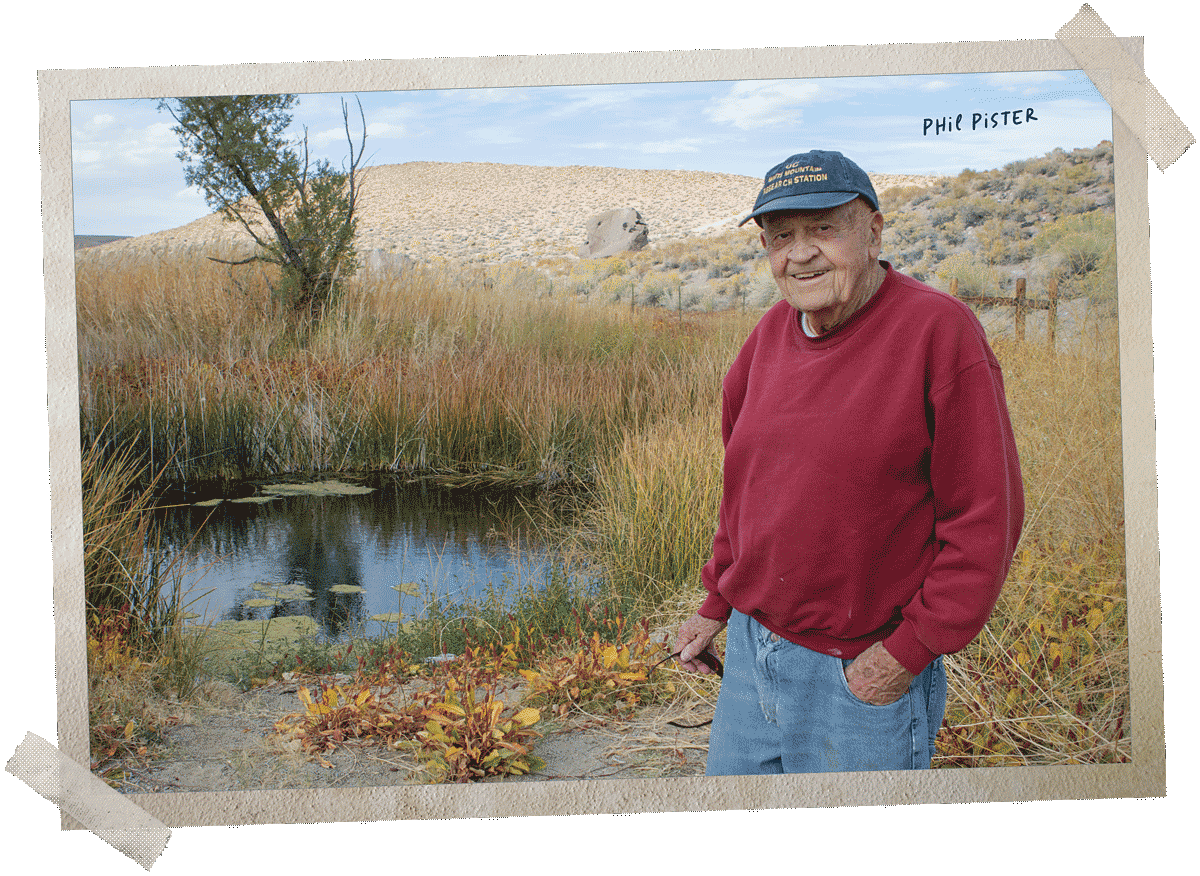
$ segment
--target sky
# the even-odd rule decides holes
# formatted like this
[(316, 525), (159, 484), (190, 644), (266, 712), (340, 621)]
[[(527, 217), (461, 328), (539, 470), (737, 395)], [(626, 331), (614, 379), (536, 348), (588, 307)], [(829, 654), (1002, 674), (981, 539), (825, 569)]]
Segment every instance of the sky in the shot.
[[(1086, 75), (1079, 71), (1036, 72), (496, 88), (302, 95), (293, 109), (292, 137), (299, 138), (307, 130), (311, 154), (340, 166), (348, 155), (341, 101), (350, 102), (352, 131), (362, 133), (355, 98), (361, 101), (367, 126), (366, 166), (426, 161), (697, 170), (760, 177), (791, 154), (816, 148), (841, 150), (870, 173), (957, 174), (965, 168), (985, 170), (1061, 148), (1092, 147), (1111, 136), (1111, 112)], [(75, 233), (137, 235), (181, 226), (211, 212), (200, 190), (186, 185), (173, 120), (153, 99), (72, 102), (72, 137)]]

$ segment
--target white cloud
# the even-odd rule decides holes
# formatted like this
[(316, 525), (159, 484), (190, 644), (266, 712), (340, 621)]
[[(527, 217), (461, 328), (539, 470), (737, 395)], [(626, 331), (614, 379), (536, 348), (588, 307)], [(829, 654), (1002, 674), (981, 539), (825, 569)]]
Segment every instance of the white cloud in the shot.
[[(344, 142), (346, 138), (346, 133), (344, 128), (333, 128), (314, 133), (309, 133), (308, 137), (310, 148), (320, 149), (330, 145), (331, 143)], [(370, 126), (368, 126), (368, 134), (370, 134)]]
[(705, 110), (705, 114), (715, 122), (731, 124), (742, 129), (769, 127), (787, 123), (796, 123), (800, 117), (799, 107), (818, 101), (822, 89), (817, 83), (801, 80), (782, 80), (765, 82), (739, 82), (724, 96), (717, 99), (714, 104)]
[(408, 130), (405, 126), (383, 122), (374, 122), (367, 125), (367, 132), (368, 138), (387, 139), (398, 139), (407, 135)]
[(99, 128), (108, 126), (117, 120), (113, 114), (100, 114), (93, 117), (92, 122), (93, 127)]
[(693, 153), (699, 151), (699, 147), (704, 141), (697, 138), (680, 138), (675, 140), (642, 143), (639, 149), (644, 153), (658, 154), (679, 153)]
[(956, 83), (949, 80), (933, 80), (922, 83), (919, 87), (922, 92), (936, 92), (955, 87)]
[(560, 106), (553, 109), (546, 114), (548, 118), (560, 118), (595, 109), (608, 109), (627, 102), (633, 99), (634, 95), (627, 91), (611, 89), (607, 89), (587, 94), (582, 97), (569, 99)]
[(74, 164), (90, 164), (101, 160), (103, 156), (103, 152), (98, 149), (72, 149), (72, 159)]

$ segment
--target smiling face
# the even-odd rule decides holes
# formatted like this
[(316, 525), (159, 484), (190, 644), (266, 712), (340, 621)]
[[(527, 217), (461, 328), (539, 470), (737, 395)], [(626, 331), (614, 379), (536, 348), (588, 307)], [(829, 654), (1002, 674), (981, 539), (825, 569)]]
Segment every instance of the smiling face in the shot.
[(766, 251), (773, 276), (783, 298), (795, 308), (807, 314), (810, 326), (821, 335), (842, 322), (863, 305), (881, 284), (886, 272), (878, 260), (884, 217), (859, 198), (839, 207), (817, 210), (771, 212), (763, 215), (763, 229), (760, 239)]

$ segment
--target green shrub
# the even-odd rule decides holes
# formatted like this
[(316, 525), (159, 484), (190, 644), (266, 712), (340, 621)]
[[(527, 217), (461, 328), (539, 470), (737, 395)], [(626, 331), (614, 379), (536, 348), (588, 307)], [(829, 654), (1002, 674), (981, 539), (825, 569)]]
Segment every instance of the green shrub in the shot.
[(936, 274), (948, 287), (951, 280), (958, 280), (958, 295), (994, 295), (1000, 287), (1000, 273), (969, 253), (957, 253), (943, 260), (938, 267)]

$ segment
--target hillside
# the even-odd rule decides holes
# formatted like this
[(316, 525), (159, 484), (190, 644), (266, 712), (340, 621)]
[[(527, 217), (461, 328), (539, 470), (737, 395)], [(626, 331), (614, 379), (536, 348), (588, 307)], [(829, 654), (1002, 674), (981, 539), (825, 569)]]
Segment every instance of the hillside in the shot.
[[(649, 226), (651, 245), (694, 237), (708, 237), (726, 232), (751, 210), (762, 178), (696, 171), (646, 170), (578, 166), (546, 167), (484, 163), (414, 162), (368, 168), (364, 173), (360, 206), (358, 251), (384, 250), (424, 261), (441, 258), (480, 263), (497, 263), (517, 259), (571, 257), (584, 241), (587, 218), (599, 212), (620, 207), (636, 208)], [(246, 236), (240, 228), (211, 215), (181, 227), (110, 243), (100, 249), (109, 252), (164, 252), (181, 248), (235, 244)], [(871, 174), (877, 191), (897, 185), (926, 186), (940, 178), (890, 174)]]
[[(915, 278), (944, 287), (954, 277), (963, 293), (985, 294), (998, 283), (1007, 286), (1010, 276), (1026, 276), (1031, 283), (1042, 284), (1052, 276), (1083, 294), (1104, 296), (1115, 293), (1115, 195), (1112, 144), (1105, 140), (1092, 149), (1055, 150), (1042, 157), (1013, 162), (999, 169), (984, 171), (965, 170), (956, 177), (945, 177), (924, 188), (901, 186), (879, 193), (885, 216), (884, 257)], [(1086, 278), (1100, 269), (1101, 276)]]
[[(736, 224), (751, 208), (761, 183), (757, 178), (695, 171), (415, 162), (367, 169), (361, 194), (358, 249), (366, 266), (384, 264), (373, 253), (396, 253), (419, 262), (447, 260), (491, 271), (508, 262), (536, 265), (557, 289), (594, 300), (621, 300), (701, 311), (770, 304), (777, 292), (761, 255), (755, 226), (738, 229)], [(871, 174), (885, 217), (882, 257), (913, 277), (945, 290), (956, 280), (959, 294), (1011, 294), (1013, 276), (1027, 277), (1031, 297), (1039, 297), (1054, 277), (1062, 295), (1112, 301), (1115, 295), (1115, 195), (1111, 144), (1106, 141), (1091, 149), (1060, 150), (986, 171), (965, 170), (954, 177)], [(248, 253), (244, 230), (213, 215), (174, 229), (81, 250), (80, 259), (120, 257), (196, 249)], [(650, 228), (650, 246), (637, 253), (595, 261), (576, 257), (590, 215), (624, 205), (637, 209)]]

